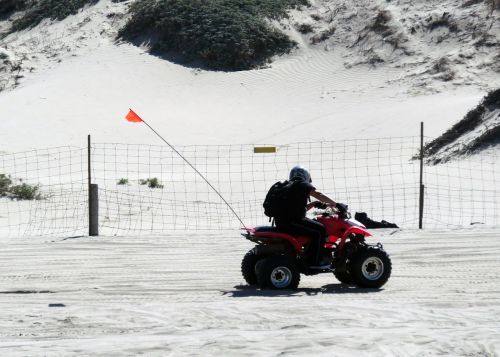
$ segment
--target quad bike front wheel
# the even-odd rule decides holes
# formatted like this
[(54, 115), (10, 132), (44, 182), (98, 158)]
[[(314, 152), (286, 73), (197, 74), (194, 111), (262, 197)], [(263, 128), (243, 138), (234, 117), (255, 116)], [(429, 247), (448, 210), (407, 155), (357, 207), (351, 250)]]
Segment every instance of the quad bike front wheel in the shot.
[(281, 290), (290, 289), (295, 289), (298, 287), (300, 280), (300, 273), (297, 265), (295, 259), (284, 255), (272, 255), (258, 261), (256, 265), (256, 273), (259, 287), (263, 289), (268, 288)]
[(354, 280), (349, 270), (346, 270), (342, 271), (334, 271), (334, 273), (333, 273), (336, 279), (345, 284), (353, 284), (354, 282)]
[(247, 252), (244, 257), (241, 263), (241, 270), (244, 280), (250, 285), (257, 285), (258, 281), (255, 269), (255, 266), (258, 261), (264, 257), (262, 255), (258, 255), (255, 248)]
[(355, 284), (360, 287), (367, 288), (379, 288), (387, 282), (391, 274), (392, 264), (388, 255), (384, 250), (377, 247), (368, 247), (367, 249), (362, 251), (358, 254), (356, 256), (351, 263), (351, 267), (350, 272)]

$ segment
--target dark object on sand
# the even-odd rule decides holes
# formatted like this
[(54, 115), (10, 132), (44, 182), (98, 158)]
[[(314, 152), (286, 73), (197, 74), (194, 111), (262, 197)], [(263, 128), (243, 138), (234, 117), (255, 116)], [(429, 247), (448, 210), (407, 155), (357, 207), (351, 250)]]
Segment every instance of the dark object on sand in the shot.
[(372, 229), (381, 228), (399, 228), (396, 224), (388, 222), (384, 220), (380, 222), (372, 220), (372, 219), (367, 216), (367, 213), (363, 212), (356, 212), (354, 218), (361, 223), (366, 226), (366, 228)]

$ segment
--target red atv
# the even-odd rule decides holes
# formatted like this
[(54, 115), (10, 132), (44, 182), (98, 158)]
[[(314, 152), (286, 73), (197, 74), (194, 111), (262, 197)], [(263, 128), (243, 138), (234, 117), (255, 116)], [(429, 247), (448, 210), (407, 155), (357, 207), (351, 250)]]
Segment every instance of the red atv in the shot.
[(324, 250), (331, 258), (331, 264), (328, 268), (320, 270), (310, 268), (307, 263), (307, 248), (312, 238), (305, 236), (296, 236), (271, 226), (260, 226), (244, 230), (243, 237), (258, 244), (243, 257), (241, 269), (244, 278), (249, 285), (257, 285), (261, 288), (284, 289), (297, 289), (300, 279), (300, 274), (311, 275), (322, 273), (333, 273), (340, 282), (366, 288), (379, 288), (387, 282), (391, 273), (391, 261), (381, 244), (371, 245), (366, 243), (365, 238), (372, 236), (362, 224), (351, 218), (350, 214), (346, 211), (328, 209), (314, 219), (325, 225), (328, 237)]

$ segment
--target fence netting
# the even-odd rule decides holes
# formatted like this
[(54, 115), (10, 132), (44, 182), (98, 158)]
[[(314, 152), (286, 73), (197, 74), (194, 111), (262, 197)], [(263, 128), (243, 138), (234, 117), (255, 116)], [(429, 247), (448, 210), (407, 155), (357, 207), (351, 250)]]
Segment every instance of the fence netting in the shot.
[[(418, 228), (419, 210), (419, 161), (413, 158), (419, 153), (420, 137), (385, 138), (360, 140), (304, 142), (276, 146), (276, 152), (255, 153), (255, 145), (210, 145), (176, 146), (177, 150), (204, 175), (231, 205), (247, 226), (269, 224), (263, 213), (262, 203), (269, 187), (277, 181), (287, 179), (289, 170), (299, 163), (311, 171), (314, 187), (339, 202), (347, 203), (352, 213), (365, 211), (371, 219), (392, 222), (403, 228)], [(221, 199), (192, 168), (168, 146), (110, 143), (96, 143), (91, 146), (92, 182), (99, 185), (99, 228), (102, 235), (159, 234), (175, 231), (193, 231), (237, 229), (242, 225)], [(10, 236), (52, 235), (57, 236), (83, 235), (88, 233), (87, 148), (66, 147), (12, 154), (0, 154), (0, 174), (39, 187), (40, 197), (29, 200), (12, 197), (12, 193), (3, 194), (0, 200), (0, 234)], [(425, 202), (424, 211), (424, 227), (458, 227), (473, 224), (498, 225), (500, 220), (499, 202), (500, 194), (500, 164), (495, 150), (485, 155), (478, 155), (433, 166), (424, 165)]]
[(59, 147), (47, 149), (34, 150), (12, 154), (0, 154), (0, 236), (41, 236), (45, 235), (64, 236), (70, 236), (74, 234), (85, 234), (87, 225), (88, 209), (87, 172), (85, 168), (87, 164), (86, 151), (77, 147)]

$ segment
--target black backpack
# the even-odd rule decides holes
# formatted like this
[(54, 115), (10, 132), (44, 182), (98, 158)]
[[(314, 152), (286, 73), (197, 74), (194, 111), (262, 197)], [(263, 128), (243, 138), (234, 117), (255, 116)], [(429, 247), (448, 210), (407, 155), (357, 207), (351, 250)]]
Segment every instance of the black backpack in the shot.
[(289, 208), (289, 192), (293, 182), (287, 181), (279, 181), (272, 185), (267, 194), (263, 204), (264, 210), (264, 214), (270, 218), (274, 218), (278, 216), (286, 216)]

